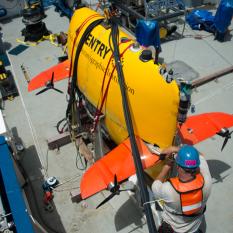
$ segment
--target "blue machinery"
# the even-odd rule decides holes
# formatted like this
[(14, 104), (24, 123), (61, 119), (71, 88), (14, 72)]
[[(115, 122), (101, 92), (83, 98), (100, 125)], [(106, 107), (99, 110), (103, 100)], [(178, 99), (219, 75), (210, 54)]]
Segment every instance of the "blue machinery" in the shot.
[(216, 39), (222, 42), (224, 41), (224, 38), (228, 30), (228, 28), (231, 23), (233, 15), (233, 0), (221, 0), (221, 1), (218, 7), (215, 15), (212, 14), (212, 12), (205, 10), (194, 10), (189, 14), (187, 15), (186, 19), (192, 29), (197, 30), (202, 30), (202, 29), (215, 34), (215, 39)]
[(1, 184), (0, 191), (3, 206), (5, 210), (5, 213), (1, 213), (0, 217), (6, 219), (9, 228), (10, 224), (14, 231), (18, 233), (34, 233), (34, 232), (30, 217), (24, 201), (20, 185), (17, 179), (12, 159), (12, 156), (4, 137), (0, 135), (0, 186)]
[(128, 28), (132, 31), (134, 31), (136, 25), (136, 21), (137, 19), (146, 20), (155, 20), (159, 23), (169, 24), (168, 23), (169, 19), (184, 15), (184, 10), (185, 6), (184, 5), (183, 0), (151, 0), (149, 1), (145, 0), (125, 1), (127, 0), (122, 1), (118, 0), (110, 0), (114, 7), (120, 11), (122, 20), (122, 25)]

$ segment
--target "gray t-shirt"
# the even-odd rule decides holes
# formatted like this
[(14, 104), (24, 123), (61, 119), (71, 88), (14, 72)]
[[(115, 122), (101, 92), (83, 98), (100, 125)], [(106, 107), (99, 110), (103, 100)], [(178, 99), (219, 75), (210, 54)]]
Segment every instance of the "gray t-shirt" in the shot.
[[(164, 221), (171, 225), (174, 231), (178, 233), (191, 233), (197, 231), (200, 226), (202, 221), (203, 215), (195, 217), (189, 217), (176, 215), (171, 213), (174, 212), (182, 215), (180, 199), (180, 196), (175, 190), (169, 182), (163, 182), (157, 180), (152, 183), (152, 189), (154, 196), (156, 200), (161, 199), (165, 202), (164, 206), (164, 210), (162, 216)], [(204, 157), (200, 155), (200, 171), (204, 178), (203, 197), (203, 201), (204, 205), (205, 205), (210, 194), (212, 183), (212, 181), (208, 165)]]

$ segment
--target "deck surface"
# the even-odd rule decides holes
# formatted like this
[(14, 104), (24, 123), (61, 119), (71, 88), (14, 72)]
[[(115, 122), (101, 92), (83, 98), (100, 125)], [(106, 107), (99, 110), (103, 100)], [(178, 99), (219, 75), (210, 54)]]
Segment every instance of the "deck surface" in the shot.
[[(8, 54), (12, 66), (5, 67), (12, 70), (19, 92), (20, 96), (11, 101), (6, 101), (4, 110), (5, 120), (15, 136), (22, 141), (26, 149), (21, 155), (22, 162), (34, 189), (25, 186), (34, 216), (51, 228), (49, 232), (70, 233), (80, 232), (85, 233), (101, 233), (118, 232), (122, 233), (137, 232), (148, 232), (145, 221), (139, 209), (129, 197), (124, 192), (98, 210), (94, 208), (104, 199), (104, 194), (100, 193), (82, 203), (72, 203), (70, 197), (70, 191), (78, 190), (80, 178), (83, 173), (76, 166), (76, 153), (74, 145), (70, 144), (63, 147), (58, 151), (48, 151), (46, 140), (56, 135), (56, 123), (64, 117), (67, 103), (65, 94), (61, 94), (51, 90), (39, 96), (35, 95), (36, 91), (28, 93), (27, 84), (20, 67), (22, 63), (27, 69), (31, 78), (57, 62), (57, 57), (63, 55), (61, 48), (56, 47), (45, 41), (34, 47), (30, 47), (16, 56)], [(207, 233), (233, 233), (233, 204), (232, 200), (233, 192), (233, 159), (232, 155), (233, 147), (233, 140), (229, 141), (223, 152), (220, 151), (223, 141), (223, 137), (215, 136), (205, 141), (200, 143), (196, 147), (206, 155), (213, 179), (213, 188), (208, 203), (205, 220)], [(233, 40), (231, 31), (226, 42), (222, 43), (215, 41), (213, 35), (203, 32), (195, 32), (186, 26), (183, 38), (177, 38), (162, 44), (162, 52), (160, 56), (167, 63), (182, 61), (192, 68), (201, 77), (233, 65)], [(195, 113), (189, 113), (190, 115), (200, 113), (221, 111), (233, 114), (233, 74), (230, 74), (206, 84), (194, 90), (191, 102), (195, 105)], [(21, 17), (5, 22), (0, 22), (2, 29), (4, 43), (8, 51), (18, 45), (15, 38), (21, 38), (21, 31), (24, 27)], [(56, 176), (60, 183), (65, 183), (54, 191), (54, 210), (51, 214), (43, 208), (43, 192), (41, 187), (44, 177)], [(60, 16), (52, 7), (46, 11), (47, 16), (45, 20), (47, 28), (54, 33), (66, 32), (69, 24), (68, 19)], [(55, 84), (57, 88), (66, 92), (67, 80), (63, 80)], [(195, 33), (209, 36), (202, 39), (194, 39)], [(233, 28), (233, 22), (230, 28)]]

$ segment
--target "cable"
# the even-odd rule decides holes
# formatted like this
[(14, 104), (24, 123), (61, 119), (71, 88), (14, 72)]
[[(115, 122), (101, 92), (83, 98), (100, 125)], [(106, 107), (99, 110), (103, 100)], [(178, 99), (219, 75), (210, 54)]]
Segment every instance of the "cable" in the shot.
[[(44, 167), (44, 162), (41, 158), (42, 154), (43, 156), (42, 150), (39, 143), (35, 128), (33, 126), (32, 121), (28, 112), (26, 109), (26, 107), (25, 103), (23, 99), (23, 96), (20, 90), (18, 81), (15, 79), (16, 84), (18, 88), (19, 95), (22, 103), (25, 114), (29, 125), (32, 136), (33, 141), (37, 151), (39, 160), (43, 170), (40, 171), (43, 172), (44, 172), (45, 166)], [(50, 232), (55, 233), (61, 233), (48, 224), (41, 214), (39, 206), (37, 200), (36, 192), (31, 181), (30, 181), (29, 177), (20, 160), (17, 160), (18, 164), (21, 169), (23, 175), (28, 182), (29, 188), (30, 188), (32, 192), (31, 192), (33, 197), (37, 213), (42, 223)], [(14, 70), (12, 70), (14, 77), (16, 77)], [(9, 59), (11, 64), (12, 64), (10, 57), (8, 56)]]
[[(76, 92), (79, 97), (81, 96), (81, 95), (77, 86), (76, 87), (78, 75), (77, 72), (79, 55), (80, 55), (82, 48), (86, 40), (90, 34), (93, 29), (100, 24), (103, 20), (104, 19), (97, 19), (88, 25), (88, 26), (84, 32), (78, 44), (75, 55), (73, 66), (73, 71), (70, 88), (70, 96), (69, 101), (67, 107), (66, 114), (66, 118), (69, 119), (72, 117), (72, 107), (75, 103), (76, 97)], [(76, 159), (76, 167), (80, 170), (85, 170), (87, 166), (87, 162), (84, 158), (85, 164), (84, 163), (81, 156), (79, 152), (78, 146), (77, 145), (75, 141), (76, 152), (77, 150)], [(78, 162), (80, 159), (81, 165), (82, 163), (82, 168), (78, 166)], [(70, 133), (71, 131), (73, 129), (70, 129)], [(71, 140), (72, 138), (72, 133), (71, 135)]]
[(86, 29), (81, 38), (77, 47), (74, 61), (73, 68), (74, 66), (72, 77), (70, 89), (70, 96), (66, 112), (66, 116), (68, 119), (71, 109), (71, 107), (75, 100), (75, 92), (79, 93), (78, 87), (76, 87), (77, 79), (78, 75), (77, 74), (78, 60), (83, 46), (86, 40), (90, 34), (93, 29), (103, 21), (103, 19), (99, 19), (94, 21), (93, 21)]
[[(122, 66), (120, 58), (120, 54), (118, 45), (119, 37), (119, 29), (117, 23), (115, 22), (116, 18), (112, 18), (111, 20), (112, 24), (112, 40), (114, 49), (113, 50), (116, 68), (117, 69), (118, 79), (120, 87), (122, 98), (122, 102), (124, 115), (127, 128), (129, 135), (132, 152), (133, 157), (137, 176), (140, 189), (140, 191), (143, 203), (147, 203), (149, 200), (149, 194), (147, 188), (145, 184), (145, 178), (143, 168), (140, 157), (140, 155), (136, 141), (129, 107), (125, 86), (124, 74), (123, 73)], [(144, 207), (147, 220), (148, 229), (150, 233), (156, 233), (157, 231), (153, 217), (152, 211), (150, 205), (145, 205)]]
[(76, 175), (70, 178), (63, 182), (56, 185), (54, 189), (56, 189), (56, 188), (64, 185), (76, 179), (77, 178), (81, 177), (81, 175), (79, 174), (77, 175)]
[[(82, 159), (82, 157), (79, 151), (79, 148), (75, 142), (76, 152), (76, 162), (75, 160), (76, 167), (77, 169), (82, 171), (86, 170), (87, 166), (87, 161), (84, 159), (86, 158)], [(79, 167), (78, 165), (78, 161), (80, 161), (82, 166), (83, 167)]]
[(195, 32), (194, 36), (193, 34), (188, 34), (183, 37), (186, 38), (190, 38), (199, 39), (203, 39), (208, 37), (212, 37), (215, 35), (211, 34), (207, 35), (197, 34)]
[[(59, 121), (58, 122), (56, 126), (56, 128), (59, 134), (61, 134), (65, 132), (66, 130), (67, 132), (68, 127), (68, 123), (66, 118), (64, 118)], [(62, 124), (63, 122), (64, 122), (63, 126)], [(60, 126), (62, 125), (62, 127)]]
[(61, 189), (57, 190), (58, 189), (53, 189), (53, 191), (57, 192), (70, 191), (76, 189), (80, 189), (80, 187), (78, 186), (76, 187), (74, 187), (65, 189)]
[[(42, 172), (44, 172), (45, 167), (44, 160), (44, 155), (38, 139), (37, 132), (34, 126), (33, 125), (30, 115), (26, 107), (25, 101), (24, 101), (22, 92), (21, 91), (19, 84), (18, 79), (14, 79), (15, 82), (18, 90), (20, 99), (23, 107), (24, 112), (26, 116), (31, 133), (33, 142), (36, 148), (36, 149), (40, 163), (42, 168)], [(18, 76), (16, 74), (13, 68), (12, 70), (13, 76), (16, 77)], [(10, 64), (13, 64), (9, 55), (8, 54), (8, 58), (10, 62)]]
[[(214, 33), (213, 35), (212, 33), (208, 35), (204, 35), (196, 33), (193, 34), (195, 35), (191, 34), (185, 35), (184, 38), (189, 38), (200, 39), (204, 39), (210, 37), (214, 37)], [(227, 31), (229, 32), (233, 31), (233, 29), (229, 30)]]
[(49, 148), (47, 148), (46, 157), (46, 163), (44, 169), (44, 171), (45, 175), (44, 173), (45, 177), (48, 177), (48, 171), (49, 161), (48, 156), (49, 152)]

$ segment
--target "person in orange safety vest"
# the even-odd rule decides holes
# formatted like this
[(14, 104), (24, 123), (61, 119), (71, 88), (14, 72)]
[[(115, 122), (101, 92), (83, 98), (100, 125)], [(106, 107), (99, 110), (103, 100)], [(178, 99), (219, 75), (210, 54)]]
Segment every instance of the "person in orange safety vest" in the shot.
[[(152, 185), (152, 189), (155, 199), (164, 201), (164, 207), (162, 217), (162, 223), (159, 229), (159, 233), (197, 233), (201, 232), (200, 228), (206, 207), (206, 203), (210, 193), (212, 184), (211, 177), (208, 165), (203, 156), (192, 146), (185, 145), (181, 147), (176, 147), (172, 146), (163, 150), (161, 153), (166, 155), (166, 163)], [(177, 177), (170, 178), (166, 182), (165, 180), (173, 165), (174, 160), (176, 162), (177, 168)]]

